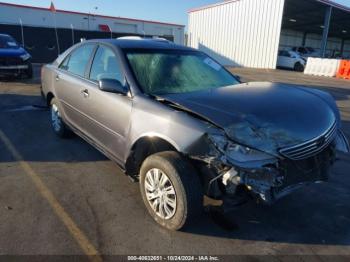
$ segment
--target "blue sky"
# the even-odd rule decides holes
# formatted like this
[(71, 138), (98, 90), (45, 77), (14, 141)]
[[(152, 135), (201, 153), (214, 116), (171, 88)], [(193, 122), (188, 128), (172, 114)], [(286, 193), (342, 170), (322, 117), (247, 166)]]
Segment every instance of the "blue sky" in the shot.
[[(220, 0), (126, 0), (54, 0), (55, 7), (58, 9), (86, 12), (90, 12), (107, 15), (127, 17), (152, 20), (177, 23), (187, 25), (187, 11), (192, 8), (214, 3), (220, 2)], [(2, 0), (0, 1), (18, 4), (46, 7), (50, 7), (51, 0)], [(350, 0), (335, 0), (339, 3), (350, 7)], [(97, 12), (93, 7), (98, 7)]]

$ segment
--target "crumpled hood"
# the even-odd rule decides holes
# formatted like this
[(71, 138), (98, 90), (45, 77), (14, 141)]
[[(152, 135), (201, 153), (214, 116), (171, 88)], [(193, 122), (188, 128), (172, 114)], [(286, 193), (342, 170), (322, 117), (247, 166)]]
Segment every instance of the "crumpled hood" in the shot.
[(337, 108), (334, 108), (334, 101), (328, 94), (320, 91), (315, 92), (311, 89), (290, 85), (264, 82), (254, 82), (209, 90), (182, 94), (177, 94), (163, 95), (161, 97), (186, 109), (204, 118), (225, 130), (226, 134), (233, 140), (242, 144), (274, 155), (278, 155), (278, 149), (310, 140), (322, 134), (331, 127), (337, 117)]
[(0, 57), (20, 57), (18, 56), (28, 53), (21, 47), (17, 47), (19, 48), (0, 48)]

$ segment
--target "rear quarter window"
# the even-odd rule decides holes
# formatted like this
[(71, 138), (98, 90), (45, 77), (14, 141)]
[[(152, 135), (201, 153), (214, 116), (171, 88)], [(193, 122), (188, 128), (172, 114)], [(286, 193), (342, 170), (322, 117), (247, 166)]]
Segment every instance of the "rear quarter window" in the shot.
[(65, 70), (79, 76), (84, 77), (85, 75), (86, 68), (90, 60), (90, 59), (96, 45), (90, 44), (87, 45), (84, 45), (76, 49), (70, 54), (65, 58), (59, 67), (60, 69)]

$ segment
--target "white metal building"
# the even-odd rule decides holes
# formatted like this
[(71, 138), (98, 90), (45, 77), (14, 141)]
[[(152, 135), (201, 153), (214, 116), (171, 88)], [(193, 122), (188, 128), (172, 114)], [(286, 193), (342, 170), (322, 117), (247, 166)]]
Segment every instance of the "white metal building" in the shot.
[(189, 11), (189, 19), (188, 42), (189, 46), (203, 50), (225, 65), (232, 66), (240, 66), (256, 68), (276, 68), (278, 49), (286, 49), (296, 46), (309, 46), (319, 50), (323, 56), (330, 56), (336, 52), (340, 53), (344, 57), (350, 56), (350, 9), (327, 0), (228, 0), (216, 4), (194, 9)]
[(56, 13), (51, 12), (49, 8), (44, 8), (3, 3), (0, 2), (0, 24), (8, 24), (19, 25), (21, 19), (23, 24), (27, 26), (46, 27), (54, 27), (54, 15), (56, 20), (57, 28), (64, 28), (71, 29), (72, 27), (77, 30), (101, 31), (101, 25), (106, 25), (108, 29), (116, 33), (125, 33), (141, 35), (164, 36), (173, 37), (175, 43), (182, 44), (184, 43), (184, 25), (173, 24), (160, 22), (118, 17), (107, 16), (84, 13), (62, 10), (56, 10)]
[[(137, 19), (108, 16), (62, 10), (57, 10), (54, 12), (48, 8), (21, 5), (5, 3), (0, 2), (0, 33), (6, 33), (11, 35), (16, 38), (18, 42), (22, 42), (37, 62), (47, 62), (53, 59), (74, 43), (79, 42), (81, 38), (91, 39), (92, 38), (106, 38), (130, 35), (153, 37), (162, 37), (170, 40), (178, 44), (184, 44), (184, 25), (153, 21), (149, 21)], [(55, 24), (57, 28), (59, 41), (57, 44), (55, 33)]]

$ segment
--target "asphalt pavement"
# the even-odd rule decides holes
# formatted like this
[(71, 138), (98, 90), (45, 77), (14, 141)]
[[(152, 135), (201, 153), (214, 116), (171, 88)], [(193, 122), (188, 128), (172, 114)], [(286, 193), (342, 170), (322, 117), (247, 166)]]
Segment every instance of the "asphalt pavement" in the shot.
[[(301, 189), (279, 201), (274, 206), (263, 206), (251, 202), (229, 213), (223, 220), (206, 213), (202, 214), (196, 224), (180, 232), (170, 232), (158, 226), (147, 213), (141, 198), (138, 185), (122, 173), (118, 166), (77, 136), (62, 140), (55, 136), (51, 130), (49, 120), (49, 113), (40, 96), (40, 69), (36, 67), (34, 80), (0, 80), (0, 255), (93, 255), (94, 260), (113, 260), (113, 255), (298, 255), (317, 255), (314, 261), (323, 260), (322, 255), (335, 255), (350, 256), (350, 157), (342, 155), (334, 167), (331, 178), (328, 183), (314, 185)], [(300, 84), (329, 91), (336, 99), (341, 110), (345, 133), (350, 136), (350, 81), (308, 76), (290, 71), (269, 70), (231, 69), (246, 81), (271, 81)]]

